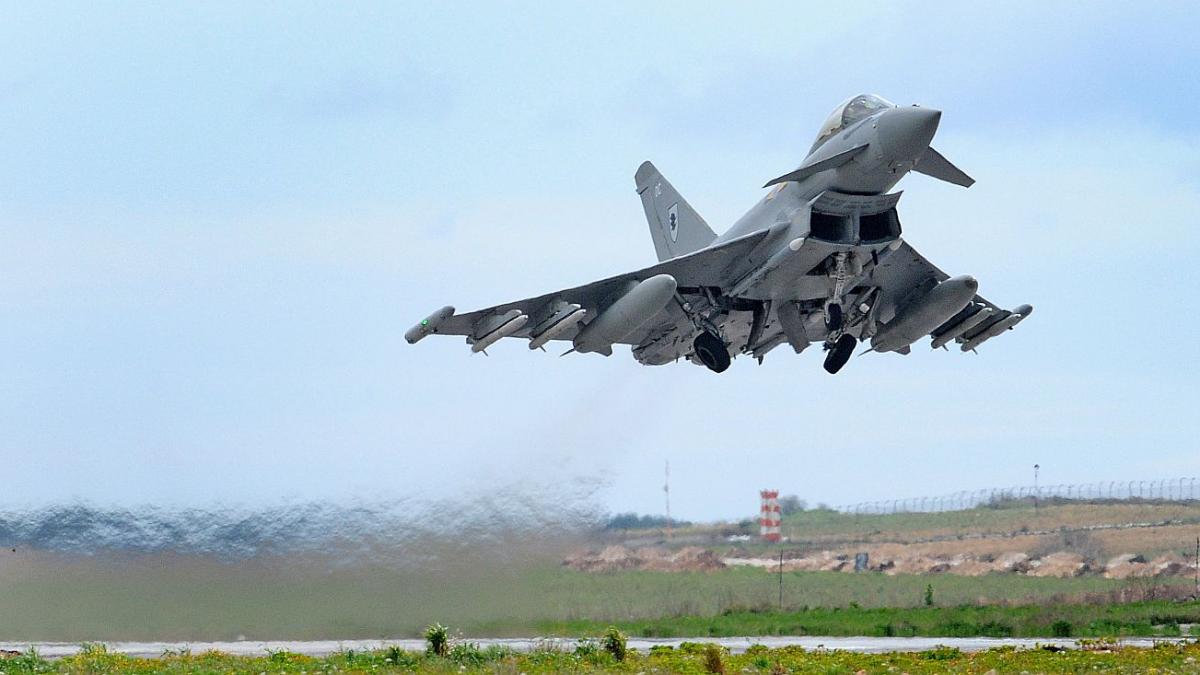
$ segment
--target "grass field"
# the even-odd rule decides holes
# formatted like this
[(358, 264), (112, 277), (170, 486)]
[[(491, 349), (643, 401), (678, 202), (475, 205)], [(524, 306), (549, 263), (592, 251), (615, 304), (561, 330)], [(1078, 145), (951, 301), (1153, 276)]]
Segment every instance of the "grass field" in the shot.
[(96, 646), (79, 655), (48, 663), (32, 655), (0, 660), (0, 668), (9, 673), (333, 673), (421, 672), (428, 673), (488, 672), (495, 673), (625, 672), (718, 673), (854, 673), (859, 671), (884, 673), (1009, 672), (1061, 673), (1094, 671), (1127, 672), (1196, 673), (1200, 668), (1200, 645), (1161, 645), (1151, 648), (1116, 648), (1100, 643), (1081, 650), (999, 649), (969, 654), (948, 647), (914, 653), (862, 654), (835, 651), (753, 647), (744, 654), (731, 655), (714, 646), (686, 643), (677, 649), (656, 648), (645, 654), (630, 650), (620, 660), (594, 643), (587, 643), (572, 651), (540, 651), (517, 655), (502, 649), (478, 650), (462, 644), (444, 657), (394, 649), (371, 652), (344, 652), (320, 659), (282, 652), (259, 658), (237, 657), (217, 653), (168, 655), (157, 659), (135, 659), (106, 653)]
[[(783, 533), (795, 541), (915, 542), (942, 539), (954, 540), (991, 535), (996, 536), (1137, 524), (1174, 522), (1187, 525), (1200, 525), (1200, 502), (1171, 503), (1135, 502), (1050, 504), (1035, 509), (1030, 502), (1018, 502), (1002, 508), (981, 507), (967, 510), (936, 513), (905, 513), (874, 515), (857, 515), (826, 511), (807, 511), (789, 515), (783, 520)], [(1150, 538), (1142, 546), (1137, 539), (1151, 534), (1149, 527), (1131, 533), (1136, 537), (1122, 539), (1117, 547), (1134, 547), (1144, 554), (1187, 547), (1190, 538), (1193, 543), (1195, 534), (1182, 534), (1169, 543)], [(1101, 532), (1129, 532), (1115, 528)], [(1122, 552), (1114, 549), (1108, 553)]]
[[(1072, 532), (1076, 541), (1086, 539), (1088, 554), (1105, 558), (1124, 553), (1137, 553), (1150, 557), (1166, 553), (1193, 556), (1196, 538), (1200, 535), (1200, 502), (1137, 501), (1044, 503), (1035, 509), (1031, 501), (1006, 502), (1001, 508), (984, 507), (936, 513), (852, 514), (826, 510), (808, 510), (783, 517), (782, 532), (789, 542), (784, 547), (802, 551), (818, 550), (896, 552), (901, 545), (906, 552), (929, 555), (992, 554), (1010, 551), (1049, 551), (1069, 548)], [(740, 543), (728, 543), (722, 536), (730, 527), (695, 526), (679, 530), (677, 540), (736, 548), (749, 555), (764, 554), (778, 549), (754, 539)]]
[[(730, 611), (717, 616), (666, 617), (660, 619), (616, 622), (622, 630), (639, 637), (713, 637), (791, 635), (899, 637), (1161, 637), (1200, 636), (1200, 602), (1177, 603), (1158, 601), (1116, 605), (1054, 604), (1049, 605), (928, 607), (914, 608), (819, 608), (790, 612), (766, 611)], [(604, 622), (582, 620), (567, 622), (539, 622), (538, 634), (585, 636), (604, 630)]]
[[(549, 560), (518, 565), (445, 565), (441, 570), (418, 570), (379, 566), (336, 566), (327, 561), (248, 561), (235, 564), (192, 558), (145, 556), (137, 558), (32, 558), (21, 566), (0, 564), (0, 636), (10, 640), (82, 641), (87, 640), (183, 640), (364, 638), (415, 637), (429, 621), (442, 621), (474, 636), (525, 636), (586, 619), (598, 623), (623, 623), (640, 635), (646, 622), (681, 617), (714, 617), (728, 612), (775, 607), (778, 601), (777, 577), (755, 569), (732, 569), (715, 572), (628, 572), (593, 574), (570, 571)], [(935, 604), (941, 608), (984, 603), (1045, 604), (1130, 588), (1130, 583), (1092, 576), (1064, 579), (995, 575), (974, 578), (807, 572), (784, 574), (784, 609), (917, 607), (923, 604), (926, 585), (933, 584)], [(873, 632), (879, 621), (871, 619), (868, 626)]]

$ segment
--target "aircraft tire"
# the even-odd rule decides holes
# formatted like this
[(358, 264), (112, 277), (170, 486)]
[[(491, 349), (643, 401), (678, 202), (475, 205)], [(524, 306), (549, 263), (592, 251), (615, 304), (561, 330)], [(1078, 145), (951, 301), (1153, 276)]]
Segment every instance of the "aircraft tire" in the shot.
[(724, 372), (730, 365), (731, 359), (728, 349), (724, 342), (717, 336), (705, 331), (696, 337), (693, 346), (696, 357), (708, 368), (717, 373)]
[(834, 303), (828, 306), (825, 318), (825, 325), (828, 331), (832, 333), (841, 330), (843, 323), (843, 311), (840, 304)]
[(824, 369), (831, 374), (836, 374), (846, 364), (853, 353), (853, 351), (857, 344), (857, 339), (851, 335), (843, 335), (827, 353), (824, 363)]

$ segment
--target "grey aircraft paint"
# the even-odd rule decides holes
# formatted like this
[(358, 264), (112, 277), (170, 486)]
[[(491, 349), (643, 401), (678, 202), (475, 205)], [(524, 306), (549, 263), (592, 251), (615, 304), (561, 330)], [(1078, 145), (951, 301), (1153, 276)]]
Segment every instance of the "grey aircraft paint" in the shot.
[(975, 181), (930, 146), (941, 120), (941, 111), (917, 106), (899, 107), (875, 95), (857, 95), (838, 106), (823, 124), (807, 156), (796, 169), (767, 182), (768, 193), (719, 237), (650, 161), (636, 169), (635, 186), (642, 201), (659, 264), (578, 287), (463, 314), (445, 306), (405, 333), (410, 344), (434, 333), (463, 336), (476, 352), (507, 336), (526, 338), (533, 349), (557, 340), (573, 342), (572, 351), (611, 355), (613, 344), (630, 344), (639, 363), (658, 366), (684, 358), (721, 373), (736, 355), (747, 354), (761, 362), (766, 353), (785, 342), (798, 352), (817, 342), (825, 345), (825, 370), (838, 373), (860, 341), (870, 341), (874, 351), (908, 354), (916, 341), (928, 335), (934, 348), (956, 341), (966, 352), (1013, 328), (1033, 311), (1028, 304), (1006, 311), (976, 295), (977, 281), (967, 276), (951, 279), (904, 242), (896, 206), (901, 194), (888, 192), (911, 171), (968, 188)]

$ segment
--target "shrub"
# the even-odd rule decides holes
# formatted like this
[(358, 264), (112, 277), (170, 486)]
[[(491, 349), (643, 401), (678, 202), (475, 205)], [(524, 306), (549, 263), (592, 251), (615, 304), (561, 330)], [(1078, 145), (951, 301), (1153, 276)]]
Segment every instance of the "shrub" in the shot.
[(1014, 633), (1013, 627), (1007, 623), (995, 621), (990, 621), (979, 626), (977, 634), (981, 636), (1003, 638), (1008, 637), (1012, 637)]
[(446, 657), (449, 653), (450, 648), (448, 628), (439, 623), (435, 623), (428, 626), (425, 631), (424, 635), (427, 645), (426, 653), (440, 657)]
[(723, 662), (722, 655), (723, 650), (719, 645), (711, 643), (705, 646), (704, 655), (704, 667), (706, 672), (724, 675), (725, 671), (725, 666)]
[(627, 648), (627, 641), (625, 635), (620, 632), (616, 627), (610, 625), (607, 629), (601, 641), (602, 648), (612, 656), (615, 660), (619, 662), (625, 659)]
[(403, 667), (417, 666), (418, 658), (415, 654), (406, 651), (397, 646), (391, 645), (383, 653), (386, 664)]
[(933, 649), (918, 653), (919, 657), (924, 660), (935, 660), (939, 661), (950, 660), (954, 660), (959, 658), (964, 654), (957, 648), (942, 646), (938, 646)]
[(461, 642), (450, 647), (446, 655), (451, 660), (461, 665), (478, 667), (488, 659), (475, 643)]
[(6, 673), (46, 673), (57, 672), (57, 668), (40, 656), (34, 648), (30, 648), (18, 656), (0, 657), (0, 666)]
[(104, 643), (94, 642), (83, 642), (80, 646), (80, 654), (89, 656), (102, 655), (107, 654), (107, 647)]
[(1060, 619), (1051, 624), (1051, 632), (1054, 637), (1061, 637), (1063, 638), (1071, 636), (1073, 627), (1071, 623), (1065, 620)]
[(928, 584), (925, 590), (924, 595), (924, 602), (925, 606), (932, 606), (934, 603), (934, 592), (932, 584)]

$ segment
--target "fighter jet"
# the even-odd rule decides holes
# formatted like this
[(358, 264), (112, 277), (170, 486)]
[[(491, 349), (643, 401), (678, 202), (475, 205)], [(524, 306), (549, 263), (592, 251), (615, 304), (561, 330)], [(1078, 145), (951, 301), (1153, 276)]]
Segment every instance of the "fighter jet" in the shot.
[(908, 354), (913, 344), (929, 335), (934, 349), (956, 342), (965, 353), (1010, 330), (1032, 313), (1030, 304), (1004, 310), (977, 295), (978, 281), (969, 275), (949, 277), (905, 242), (896, 208), (902, 192), (888, 192), (911, 171), (965, 187), (975, 182), (930, 145), (942, 117), (939, 109), (897, 106), (876, 95), (858, 95), (842, 103), (827, 118), (800, 167), (765, 183), (770, 192), (719, 237), (650, 161), (641, 164), (634, 176), (659, 262), (646, 268), (580, 286), (462, 314), (447, 305), (405, 333), (410, 345), (431, 334), (465, 336), (472, 352), (482, 352), (504, 337), (524, 338), (532, 350), (554, 341), (570, 341), (569, 353), (611, 355), (615, 344), (631, 344), (633, 357), (644, 365), (661, 365), (685, 359), (719, 373), (726, 370), (735, 356), (748, 355), (761, 364), (765, 355), (786, 342), (797, 354), (817, 342), (825, 349), (824, 369), (833, 375), (843, 368), (861, 341), (869, 344), (866, 351)]

